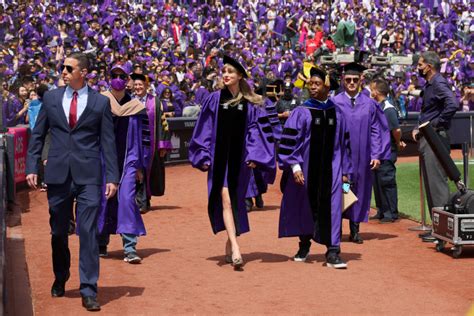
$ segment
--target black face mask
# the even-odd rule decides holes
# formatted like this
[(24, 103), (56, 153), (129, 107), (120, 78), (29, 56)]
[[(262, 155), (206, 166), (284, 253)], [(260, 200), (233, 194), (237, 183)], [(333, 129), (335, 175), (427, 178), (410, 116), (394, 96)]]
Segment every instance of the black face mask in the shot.
[(426, 65), (424, 69), (419, 69), (418, 72), (419, 76), (423, 78), (425, 78), (427, 74), (427, 73), (424, 72), (426, 68)]

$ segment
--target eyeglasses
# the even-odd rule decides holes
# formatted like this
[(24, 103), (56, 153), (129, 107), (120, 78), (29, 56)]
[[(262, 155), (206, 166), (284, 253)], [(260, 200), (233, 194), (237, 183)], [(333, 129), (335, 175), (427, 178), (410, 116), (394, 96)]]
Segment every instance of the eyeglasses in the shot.
[(61, 68), (61, 72), (65, 71), (64, 70), (65, 68), (68, 73), (72, 73), (74, 71), (74, 67), (73, 67), (69, 65), (63, 65)]
[(346, 84), (349, 84), (353, 82), (355, 84), (357, 84), (359, 82), (360, 78), (354, 77), (350, 78), (345, 78), (344, 80)]
[(114, 79), (119, 78), (125, 80), (129, 77), (125, 74), (119, 74), (113, 73), (115, 74), (111, 74), (111, 78)]

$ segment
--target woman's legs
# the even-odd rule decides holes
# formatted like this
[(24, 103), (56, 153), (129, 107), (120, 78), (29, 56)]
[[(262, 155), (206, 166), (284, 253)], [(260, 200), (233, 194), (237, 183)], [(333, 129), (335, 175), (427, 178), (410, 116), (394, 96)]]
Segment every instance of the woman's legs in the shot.
[(230, 243), (232, 254), (232, 260), (241, 258), (240, 250), (237, 241), (235, 224), (233, 216), (230, 198), (228, 188), (223, 187), (221, 195), (222, 195), (223, 213), (223, 218), (226, 229), (228, 236), (228, 240), (226, 245), (226, 254), (229, 247), (227, 245)]

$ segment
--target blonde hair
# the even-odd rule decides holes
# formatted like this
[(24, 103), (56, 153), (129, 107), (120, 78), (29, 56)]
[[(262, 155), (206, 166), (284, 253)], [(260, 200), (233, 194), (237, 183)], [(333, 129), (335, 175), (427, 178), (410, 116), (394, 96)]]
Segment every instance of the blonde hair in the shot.
[[(236, 97), (233, 98), (225, 103), (225, 105), (234, 106), (238, 104), (244, 99), (257, 106), (263, 106), (264, 104), (264, 98), (261, 96), (255, 93), (248, 83), (245, 78), (242, 77), (239, 81), (239, 92)], [(241, 73), (234, 67), (230, 65), (227, 64), (223, 67), (230, 67), (235, 71), (239, 73)]]

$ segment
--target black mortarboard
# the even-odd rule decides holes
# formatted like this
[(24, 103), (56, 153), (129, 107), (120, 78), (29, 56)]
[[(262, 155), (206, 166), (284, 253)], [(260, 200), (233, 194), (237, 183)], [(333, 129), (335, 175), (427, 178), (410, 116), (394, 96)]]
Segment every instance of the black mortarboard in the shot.
[(352, 62), (343, 66), (343, 70), (344, 74), (355, 75), (359, 75), (366, 70), (368, 69), (362, 65), (359, 64), (354, 62)]
[(310, 75), (311, 77), (315, 76), (318, 77), (324, 82), (325, 86), (329, 87), (330, 90), (336, 90), (340, 87), (336, 79), (334, 78), (328, 73), (323, 69), (316, 67), (313, 66), (310, 70)]
[(245, 69), (238, 61), (233, 58), (226, 55), (224, 55), (223, 60), (224, 65), (227, 64), (229, 64), (239, 71), (243, 76), (244, 78), (248, 78), (248, 75)]

